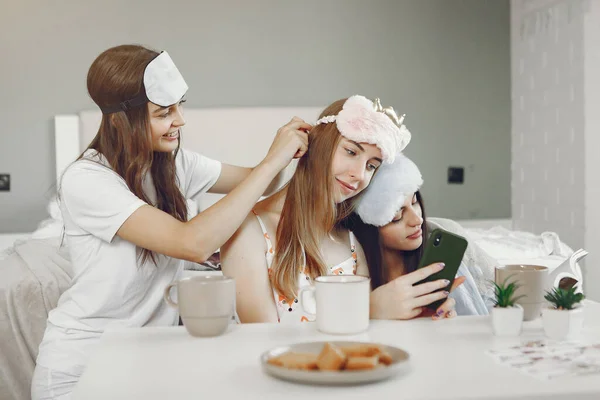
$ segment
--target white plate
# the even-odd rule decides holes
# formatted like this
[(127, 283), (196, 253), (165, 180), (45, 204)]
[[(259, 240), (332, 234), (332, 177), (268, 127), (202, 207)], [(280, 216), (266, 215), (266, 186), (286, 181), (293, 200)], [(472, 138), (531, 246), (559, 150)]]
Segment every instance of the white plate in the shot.
[[(376, 344), (389, 353), (392, 358), (392, 363), (387, 366), (382, 366), (371, 370), (357, 371), (316, 371), (298, 370), (277, 366), (267, 363), (268, 359), (290, 351), (304, 353), (310, 353), (319, 354), (326, 341), (318, 342), (300, 343), (287, 346), (276, 347), (266, 352), (261, 355), (261, 362), (263, 370), (270, 375), (281, 379), (300, 383), (317, 384), (342, 385), (354, 385), (380, 381), (409, 370), (410, 366), (408, 353), (400, 348), (381, 344)], [(343, 341), (327, 341), (337, 345), (374, 344), (374, 343)]]

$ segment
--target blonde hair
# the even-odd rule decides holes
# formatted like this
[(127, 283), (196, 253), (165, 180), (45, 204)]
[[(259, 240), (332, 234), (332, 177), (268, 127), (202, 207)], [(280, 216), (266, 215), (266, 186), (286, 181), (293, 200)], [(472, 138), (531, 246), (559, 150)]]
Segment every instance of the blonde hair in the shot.
[[(277, 230), (276, 250), (271, 275), (271, 283), (276, 290), (288, 299), (293, 299), (297, 296), (298, 284), (298, 275), (303, 272), (312, 279), (326, 274), (326, 266), (320, 250), (320, 242), (342, 220), (352, 214), (356, 197), (336, 205), (334, 193), (334, 178), (332, 174), (332, 161), (338, 144), (342, 137), (334, 123), (316, 125), (309, 134), (309, 149), (306, 155), (299, 161), (295, 173), (287, 185), (287, 193)], [(342, 99), (333, 103), (322, 112), (319, 118), (329, 115), (336, 115), (341, 111), (346, 99)]]

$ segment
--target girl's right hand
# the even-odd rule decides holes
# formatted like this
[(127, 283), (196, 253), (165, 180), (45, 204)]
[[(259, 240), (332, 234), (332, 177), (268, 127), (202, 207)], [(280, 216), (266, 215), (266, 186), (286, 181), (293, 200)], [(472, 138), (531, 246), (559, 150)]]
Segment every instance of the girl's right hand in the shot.
[[(399, 277), (378, 288), (371, 293), (371, 317), (375, 319), (405, 320), (414, 318), (422, 314), (426, 306), (437, 300), (445, 299), (449, 296), (449, 291), (440, 291), (438, 290), (444, 288), (450, 283), (446, 280), (439, 280), (417, 284), (431, 275), (442, 270), (445, 265), (442, 263), (436, 263)], [(454, 283), (452, 289), (456, 288), (462, 281)]]
[(298, 117), (294, 117), (292, 120), (278, 130), (275, 138), (263, 162), (266, 162), (275, 166), (278, 171), (282, 170), (290, 163), (293, 158), (299, 158), (303, 156), (308, 149), (308, 131), (312, 130), (312, 126)]

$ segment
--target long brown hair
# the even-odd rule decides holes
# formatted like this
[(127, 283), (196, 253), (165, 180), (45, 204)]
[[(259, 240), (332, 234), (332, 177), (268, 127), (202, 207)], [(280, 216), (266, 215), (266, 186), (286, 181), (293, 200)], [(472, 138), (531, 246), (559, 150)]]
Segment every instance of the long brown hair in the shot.
[[(348, 228), (352, 230), (360, 244), (363, 248), (368, 266), (371, 280), (371, 285), (373, 290), (380, 286), (389, 282), (390, 273), (389, 269), (384, 267), (382, 260), (382, 250), (380, 240), (379, 227), (364, 223), (356, 214), (353, 213), (346, 224)], [(428, 233), (425, 210), (422, 196), (419, 190), (415, 194), (421, 209), (423, 221), (422, 226), (422, 231), (423, 243), (417, 249), (410, 251), (403, 251), (402, 255), (404, 266), (404, 272), (409, 273), (416, 270), (423, 255), (424, 243), (428, 237)]]
[[(187, 207), (184, 197), (179, 188), (176, 173), (175, 160), (180, 144), (180, 135), (178, 139), (178, 146), (175, 152), (153, 152), (150, 131), (150, 118), (147, 105), (110, 114), (104, 114), (97, 134), (85, 150), (93, 149), (104, 156), (114, 171), (124, 179), (132, 193), (146, 202), (182, 221), (187, 221)], [(137, 45), (123, 45), (108, 49), (99, 55), (92, 64), (87, 75), (87, 86), (89, 95), (99, 107), (112, 106), (133, 98), (144, 91), (143, 77), (146, 66), (160, 53)], [(143, 180), (149, 172), (156, 192), (156, 204), (152, 203), (143, 189)], [(141, 258), (143, 264), (149, 257), (156, 264), (156, 254), (147, 249), (142, 249)], [(78, 159), (84, 158), (82, 153)]]
[[(353, 212), (355, 197), (336, 205), (334, 191), (334, 178), (332, 174), (332, 160), (338, 144), (342, 136), (334, 123), (316, 125), (309, 134), (309, 148), (307, 154), (299, 160), (295, 173), (287, 185), (286, 197), (277, 229), (276, 251), (271, 276), (272, 286), (289, 300), (295, 298), (298, 287), (298, 275), (303, 272), (312, 279), (326, 274), (326, 266), (320, 250), (320, 241), (343, 219)], [(322, 112), (319, 118), (329, 115), (336, 115), (341, 111), (346, 99), (342, 99), (333, 103)]]

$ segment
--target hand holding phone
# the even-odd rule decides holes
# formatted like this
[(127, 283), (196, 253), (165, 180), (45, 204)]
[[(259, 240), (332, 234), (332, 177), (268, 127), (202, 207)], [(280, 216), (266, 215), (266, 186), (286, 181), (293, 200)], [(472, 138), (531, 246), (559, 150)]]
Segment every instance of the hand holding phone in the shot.
[[(454, 301), (447, 297), (450, 291), (444, 291), (449, 282), (442, 279), (418, 284), (418, 282), (424, 282), (426, 278), (440, 271), (445, 267), (437, 262), (406, 274), (402, 275), (379, 287), (371, 293), (371, 318), (375, 319), (396, 320), (412, 319), (418, 316), (433, 316), (433, 312), (425, 309), (426, 306), (438, 300), (443, 304), (439, 309), (443, 314), (437, 315), (437, 318), (448, 318), (454, 307)], [(464, 280), (464, 276), (454, 280), (454, 287), (459, 286)]]
[[(438, 290), (450, 291), (468, 244), (467, 240), (463, 237), (441, 229), (434, 229), (426, 242), (423, 254), (418, 267), (420, 269), (435, 263), (444, 263), (445, 267), (438, 272), (431, 275), (416, 284), (419, 284), (444, 279), (448, 281), (448, 285)], [(435, 301), (428, 305), (429, 308), (436, 309), (445, 301), (443, 299)]]

